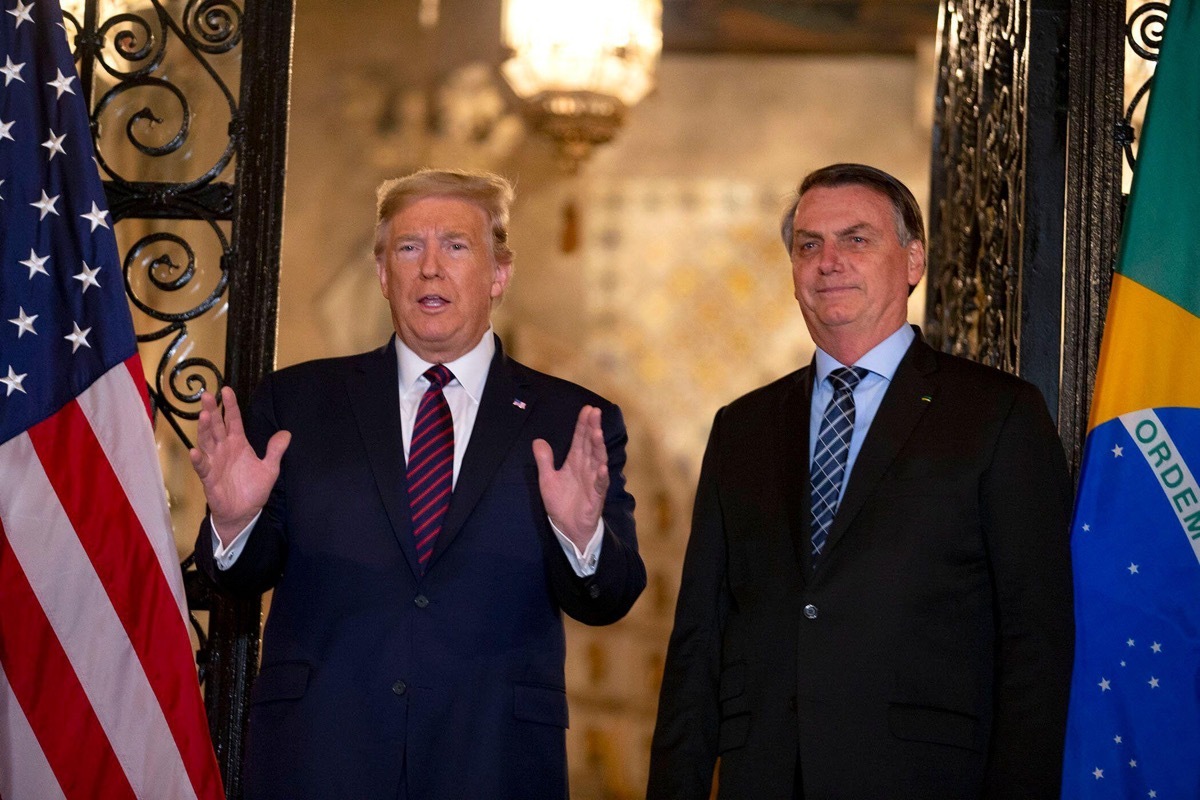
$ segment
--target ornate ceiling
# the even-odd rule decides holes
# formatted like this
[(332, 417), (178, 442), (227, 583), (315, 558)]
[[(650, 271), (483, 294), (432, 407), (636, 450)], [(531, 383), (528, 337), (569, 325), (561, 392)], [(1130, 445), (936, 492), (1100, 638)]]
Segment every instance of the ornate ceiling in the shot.
[(663, 0), (664, 48), (672, 52), (789, 53), (913, 53), (918, 41), (933, 39), (937, 24), (938, 0)]

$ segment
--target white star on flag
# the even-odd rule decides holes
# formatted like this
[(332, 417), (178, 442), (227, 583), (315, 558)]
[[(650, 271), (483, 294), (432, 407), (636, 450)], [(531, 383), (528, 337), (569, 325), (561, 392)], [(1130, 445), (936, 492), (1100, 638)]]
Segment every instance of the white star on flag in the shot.
[(1102, 769), (1097, 767), (1093, 772), (1094, 777), (1098, 780), (1102, 779), (1104, 774)]
[(27, 332), (36, 335), (33, 323), (40, 315), (34, 315), (30, 316), (25, 313), (23, 307), (19, 307), (18, 318), (8, 320), (17, 326), (18, 330), (18, 340)]
[(53, 159), (55, 155), (61, 153), (65, 155), (65, 149), (61, 146), (66, 137), (66, 134), (56, 136), (52, 128), (50, 130), (50, 137), (47, 141), (42, 143), (42, 146), (48, 148), (50, 153), (49, 160)]
[(1133, 759), (1132, 758), (1129, 762), (1129, 766), (1132, 768), (1136, 768), (1137, 766), (1137, 761)]
[(1148, 797), (1153, 798), (1157, 798), (1157, 794), (1155, 790), (1150, 790), (1148, 793)]
[(15, 122), (15, 120), (11, 122), (5, 122), (0, 119), (0, 140), (6, 139), (15, 141), (10, 132)]
[(31, 11), (33, 7), (33, 3), (24, 4), (19, 0), (17, 0), (17, 5), (15, 9), (8, 10), (7, 13), (15, 17), (16, 21), (14, 29), (20, 28), (21, 24), (26, 21), (33, 23), (34, 21), (31, 15)]
[(1151, 648), (1154, 653), (1161, 653), (1162, 649), (1161, 643), (1157, 642), (1152, 642)]
[(1110, 682), (1107, 678), (1102, 678), (1098, 685), (1102, 692), (1109, 691), (1111, 688)]
[(92, 329), (90, 327), (86, 329), (81, 330), (76, 322), (73, 322), (73, 332), (63, 337), (73, 343), (72, 353), (76, 352), (80, 346), (91, 347), (86, 338), (90, 333)]
[(1086, 523), (1084, 523), (1081, 529), (1085, 532), (1089, 532), (1090, 530), (1090, 524)]
[(1114, 742), (1117, 744), (1121, 744), (1123, 740), (1121, 736), (1120, 735), (1116, 735), (1115, 737), (1114, 735)]
[(96, 276), (102, 267), (89, 268), (85, 261), (82, 265), (82, 271), (73, 277), (78, 280), (83, 284), (82, 293), (86, 293), (87, 289), (91, 286), (100, 287)]
[(1119, 444), (1114, 446), (1111, 452), (1113, 453), (1114, 457), (1123, 457), (1123, 449)]
[(60, 69), (58, 69), (56, 79), (52, 81), (47, 82), (47, 86), (53, 86), (56, 90), (56, 99), (60, 99), (63, 93), (75, 94), (73, 90), (70, 86), (76, 77), (64, 75)]
[(1130, 562), (1132, 563), (1127, 568), (1131, 574), (1137, 574), (1139, 570), (1138, 564)]
[(1159, 678), (1152, 676), (1148, 682), (1148, 685), (1152, 688), (1159, 688)]
[(40, 257), (31, 249), (29, 259), (21, 261), (20, 264), (29, 268), (29, 279), (32, 279), (35, 273), (40, 273), (44, 275), (49, 275), (44, 266), (49, 259), (49, 255)]
[(98, 226), (108, 228), (109, 226), (105, 218), (110, 213), (106, 210), (101, 210), (93, 200), (91, 211), (80, 215), (83, 219), (88, 220), (91, 224), (91, 230), (93, 233)]
[(1129, 638), (1126, 642), (1127, 646), (1131, 648), (1135, 646), (1135, 640), (1131, 638)]
[(42, 220), (49, 212), (59, 217), (59, 213), (54, 206), (60, 196), (48, 197), (46, 192), (42, 189), (40, 200), (30, 204), (33, 206), (40, 209), (41, 213), (38, 220)]
[(23, 379), (27, 377), (27, 373), (23, 374), (16, 374), (12, 366), (9, 364), (7, 378), (0, 378), (0, 383), (4, 383), (7, 387), (6, 396), (10, 396), (14, 391), (26, 392), (22, 385)]
[(20, 74), (20, 70), (25, 66), (27, 62), (18, 63), (14, 63), (10, 56), (6, 56), (6, 64), (0, 71), (4, 73), (5, 77), (5, 86), (8, 86), (14, 79), (23, 83), (24, 81)]

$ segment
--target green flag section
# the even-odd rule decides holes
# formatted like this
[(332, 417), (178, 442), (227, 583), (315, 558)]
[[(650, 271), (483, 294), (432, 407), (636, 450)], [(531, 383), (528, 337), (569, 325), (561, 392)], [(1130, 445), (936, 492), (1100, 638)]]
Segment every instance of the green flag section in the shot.
[(1192, 0), (1176, 0), (1170, 7), (1168, 28), (1154, 77), (1129, 207), (1123, 230), (1120, 256), (1110, 301), (1089, 427), (1138, 409), (1168, 406), (1200, 407), (1200, 360), (1195, 354), (1200, 348), (1200, 7)]
[(1200, 281), (1195, 280), (1200, 258), (1200, 193), (1195, 182), (1200, 175), (1200, 53), (1200, 8), (1193, 2), (1171, 2), (1169, 24), (1174, 41), (1164, 43), (1154, 77), (1150, 101), (1154, 117), (1148, 112), (1138, 155), (1133, 193), (1138, 202), (1131, 206), (1124, 225), (1119, 273), (1164, 297), (1195, 316), (1200, 316)]
[(1077, 640), (1061, 796), (1067, 800), (1102, 798), (1200, 798), (1200, 570), (1200, 294), (1200, 0), (1173, 0), (1151, 94), (1107, 317), (1072, 529)]

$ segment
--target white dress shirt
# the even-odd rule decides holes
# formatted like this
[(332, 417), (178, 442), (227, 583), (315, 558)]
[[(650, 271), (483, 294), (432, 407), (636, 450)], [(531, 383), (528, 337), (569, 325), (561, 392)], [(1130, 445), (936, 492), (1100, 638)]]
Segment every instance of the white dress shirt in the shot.
[[(456, 486), (464, 455), (468, 446), (495, 351), (493, 332), (490, 326), (477, 346), (457, 360), (444, 364), (455, 377), (443, 389), (443, 394), (450, 409), (454, 428), (453, 482)], [(422, 397), (430, 384), (423, 374), (434, 365), (421, 359), (396, 336), (399, 384), (398, 388), (404, 456), (407, 461), (416, 414)], [(551, 526), (574, 571), (582, 578), (594, 574), (598, 563), (603, 537), (603, 520), (600, 520), (592, 538), (582, 551), (551, 522)], [(247, 536), (258, 520), (258, 516), (226, 547), (222, 545), (213, 525), (214, 560), (219, 569), (228, 569), (236, 560), (244, 548)]]

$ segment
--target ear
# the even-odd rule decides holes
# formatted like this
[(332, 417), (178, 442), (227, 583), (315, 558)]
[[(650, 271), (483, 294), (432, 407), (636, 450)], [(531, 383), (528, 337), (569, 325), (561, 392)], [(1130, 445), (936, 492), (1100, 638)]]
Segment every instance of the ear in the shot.
[(490, 289), (490, 297), (494, 300), (499, 300), (503, 295), (511, 278), (513, 270), (513, 263), (511, 258), (504, 261), (496, 261), (494, 267), (493, 280)]
[(907, 244), (907, 280), (910, 287), (916, 286), (925, 273), (926, 261), (925, 247), (917, 238)]
[(388, 297), (388, 278), (386, 253), (380, 253), (375, 256), (376, 269), (382, 295), (386, 298)]

